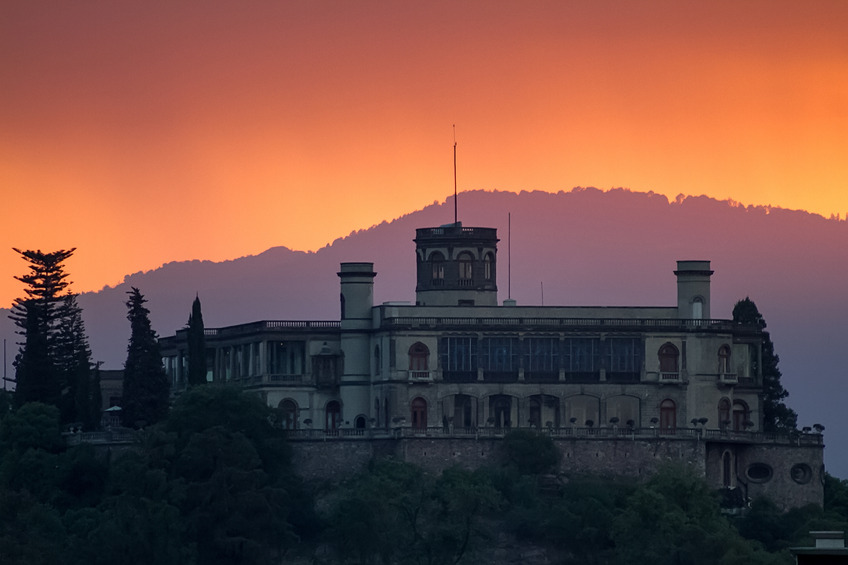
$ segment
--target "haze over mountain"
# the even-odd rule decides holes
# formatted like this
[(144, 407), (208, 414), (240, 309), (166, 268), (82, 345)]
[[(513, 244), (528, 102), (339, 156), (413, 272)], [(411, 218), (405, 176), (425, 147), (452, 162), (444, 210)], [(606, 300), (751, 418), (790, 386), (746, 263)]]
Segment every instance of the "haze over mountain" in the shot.
[[(590, 188), (561, 193), (468, 191), (459, 195), (459, 219), (467, 226), (497, 227), (501, 240), (498, 256), (498, 286), (501, 301), (509, 295), (520, 304), (675, 306), (676, 300), (675, 261), (682, 259), (712, 260), (712, 318), (730, 318), (734, 302), (747, 296), (755, 301), (768, 324), (789, 394), (789, 403), (799, 414), (799, 425), (825, 424), (829, 471), (848, 478), (848, 435), (840, 435), (846, 424), (843, 405), (846, 370), (840, 354), (846, 346), (848, 259), (848, 222), (799, 211), (737, 204), (704, 197), (678, 197), (674, 202), (661, 195), (617, 189), (605, 192)], [(120, 285), (80, 296), (93, 353), (108, 368), (122, 368), (129, 332), (124, 303), (130, 286), (138, 287), (148, 299), (153, 327), (164, 337), (185, 326), (195, 294), (200, 294), (206, 327), (217, 327), (265, 319), (338, 319), (338, 266), (342, 261), (373, 261), (378, 275), (375, 282), (375, 303), (392, 300), (414, 301), (415, 282), (414, 229), (453, 222), (453, 197), (394, 220), (353, 233), (312, 254), (275, 246), (261, 254), (223, 262), (196, 261), (168, 263), (153, 271), (128, 275)], [(8, 371), (11, 378), (16, 337), (4, 310), (0, 327), (8, 342)]]

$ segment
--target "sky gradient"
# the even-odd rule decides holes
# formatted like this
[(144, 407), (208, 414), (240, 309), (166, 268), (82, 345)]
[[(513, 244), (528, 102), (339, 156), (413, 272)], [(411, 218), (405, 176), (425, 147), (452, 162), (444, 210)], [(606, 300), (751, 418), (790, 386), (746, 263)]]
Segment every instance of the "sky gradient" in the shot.
[(76, 292), (118, 283), (125, 274), (156, 268), (164, 262), (197, 258), (221, 260), (257, 253), (276, 245), (311, 251), (347, 234), (444, 199), (453, 192), (452, 124), (456, 124), (459, 189), (559, 191), (577, 186), (622, 187), (674, 196), (681, 193), (846, 216), (848, 201), (848, 2), (459, 2), (43, 1), (7, 0), (0, 4), (0, 181), (4, 212), (0, 230), (0, 306), (8, 306), (23, 289), (13, 278), (27, 268), (11, 247), (49, 250), (78, 247), (68, 266)]

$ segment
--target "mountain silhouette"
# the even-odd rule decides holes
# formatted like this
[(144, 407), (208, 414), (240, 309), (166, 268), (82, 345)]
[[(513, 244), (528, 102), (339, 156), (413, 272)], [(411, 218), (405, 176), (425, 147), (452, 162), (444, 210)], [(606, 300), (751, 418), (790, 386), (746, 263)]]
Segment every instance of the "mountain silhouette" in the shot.
[[(835, 433), (844, 426), (845, 365), (839, 356), (846, 344), (848, 261), (848, 222), (803, 212), (763, 206), (746, 206), (701, 196), (670, 199), (658, 194), (616, 189), (578, 188), (565, 193), (476, 191), (459, 193), (459, 219), (467, 226), (499, 228), (498, 283), (500, 301), (510, 296), (520, 304), (676, 306), (676, 260), (710, 259), (713, 271), (711, 318), (730, 318), (734, 302), (747, 296), (754, 300), (765, 319), (780, 360), (784, 386), (791, 392), (788, 402), (799, 414), (799, 425), (824, 424), (829, 431), (826, 454), (830, 471), (848, 478), (848, 438)], [(94, 357), (108, 368), (122, 368), (129, 334), (125, 303), (129, 287), (138, 287), (147, 299), (154, 328), (164, 337), (185, 326), (196, 294), (200, 296), (206, 327), (218, 327), (266, 319), (311, 320), (338, 319), (339, 299), (338, 266), (342, 261), (368, 261), (376, 264), (375, 302), (415, 299), (415, 229), (453, 223), (454, 202), (452, 197), (407, 215), (340, 238), (316, 252), (300, 252), (277, 246), (260, 254), (223, 262), (193, 261), (168, 263), (157, 269), (128, 275), (120, 285), (79, 296)], [(9, 372), (18, 340), (6, 311), (2, 312), (0, 330), (8, 342)]]

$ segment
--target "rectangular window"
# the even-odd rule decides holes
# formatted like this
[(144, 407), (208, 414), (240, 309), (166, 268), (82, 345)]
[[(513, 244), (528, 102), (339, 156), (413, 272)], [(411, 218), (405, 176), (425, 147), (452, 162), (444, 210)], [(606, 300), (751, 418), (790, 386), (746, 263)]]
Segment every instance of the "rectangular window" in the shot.
[(301, 375), (304, 371), (305, 343), (296, 341), (286, 342), (277, 342), (267, 342), (267, 361), (268, 373), (271, 375)]
[(607, 380), (622, 382), (631, 382), (640, 380), (643, 358), (643, 346), (640, 338), (608, 338), (605, 342)]
[(557, 380), (559, 371), (559, 340), (555, 338), (533, 337), (523, 339), (525, 360), (524, 363), (525, 379), (536, 380)]
[(477, 372), (477, 337), (446, 337), (440, 339), (439, 344), (440, 361), (444, 379), (448, 381), (471, 381), (476, 380)]
[(600, 370), (601, 347), (599, 338), (566, 338), (563, 343), (563, 364), (567, 379), (575, 382), (599, 380)]
[(480, 363), (485, 372), (484, 379), (491, 377), (496, 379), (500, 377), (507, 378), (511, 377), (516, 378), (519, 367), (520, 343), (519, 338), (498, 337), (482, 338), (480, 345)]

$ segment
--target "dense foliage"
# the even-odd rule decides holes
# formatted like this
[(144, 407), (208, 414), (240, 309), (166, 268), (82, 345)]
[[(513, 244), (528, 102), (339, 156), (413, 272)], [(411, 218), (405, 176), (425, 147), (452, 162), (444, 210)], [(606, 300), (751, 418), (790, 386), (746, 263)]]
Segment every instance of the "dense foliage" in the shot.
[[(765, 432), (785, 432), (797, 430), (797, 414), (783, 402), (789, 395), (782, 385), (780, 379), (782, 374), (778, 366), (779, 358), (774, 349), (769, 333), (764, 331), (763, 336), (761, 363), (763, 398), (762, 408), (763, 414), (763, 427)], [(755, 303), (747, 297), (735, 304), (732, 314), (733, 321), (740, 324), (751, 325), (764, 330), (767, 326)]]
[[(40, 564), (263, 564), (280, 563), (431, 564), (528, 562), (527, 556), (544, 554), (544, 562), (567, 564), (791, 564), (790, 546), (809, 545), (809, 530), (848, 530), (848, 481), (827, 477), (824, 509), (812, 506), (781, 513), (768, 499), (755, 500), (746, 514), (735, 518), (722, 514), (715, 494), (688, 468), (668, 466), (643, 483), (611, 478), (557, 476), (549, 473), (551, 459), (558, 457), (554, 443), (542, 434), (512, 436), (502, 464), (474, 471), (453, 468), (437, 474), (391, 459), (377, 460), (343, 485), (307, 485), (294, 474), (290, 449), (282, 430), (272, 427), (272, 412), (260, 399), (233, 388), (212, 385), (190, 389), (178, 399), (166, 420), (139, 433), (140, 444), (107, 456), (88, 445), (66, 448), (60, 432), (60, 413), (56, 407), (32, 402), (12, 411), (1, 394), (0, 445), (0, 562), (5, 565)], [(534, 460), (526, 466), (514, 464), (517, 453)]]

